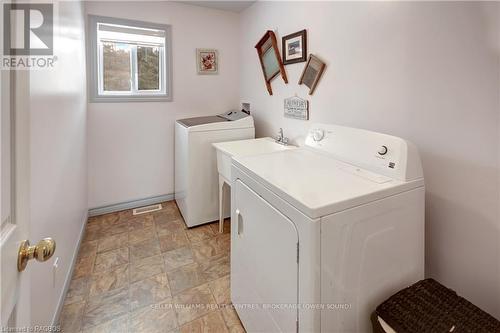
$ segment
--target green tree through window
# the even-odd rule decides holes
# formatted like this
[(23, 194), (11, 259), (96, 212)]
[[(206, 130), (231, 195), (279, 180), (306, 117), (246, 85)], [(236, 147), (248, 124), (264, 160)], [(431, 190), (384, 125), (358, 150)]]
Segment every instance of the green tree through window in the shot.
[(131, 91), (131, 75), (130, 52), (129, 45), (116, 43), (103, 43), (103, 67), (104, 91)]
[(137, 49), (138, 78), (138, 86), (139, 90), (159, 90), (159, 49), (155, 47), (138, 46)]

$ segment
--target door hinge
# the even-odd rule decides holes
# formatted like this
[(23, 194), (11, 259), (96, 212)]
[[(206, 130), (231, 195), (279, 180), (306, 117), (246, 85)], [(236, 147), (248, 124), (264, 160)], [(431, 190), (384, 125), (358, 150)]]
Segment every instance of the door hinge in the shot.
[(299, 263), (299, 244), (297, 241), (297, 263)]

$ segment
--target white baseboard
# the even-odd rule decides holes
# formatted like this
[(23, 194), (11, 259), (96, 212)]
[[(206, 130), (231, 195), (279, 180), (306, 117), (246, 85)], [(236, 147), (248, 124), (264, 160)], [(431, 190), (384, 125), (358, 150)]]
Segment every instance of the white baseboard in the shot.
[(114, 204), (101, 207), (93, 208), (89, 209), (88, 215), (91, 217), (125, 210), (146, 206), (156, 204), (167, 201), (170, 201), (174, 199), (174, 194), (166, 194), (164, 195), (156, 196), (148, 198), (130, 201), (122, 203)]
[(66, 276), (64, 284), (62, 293), (60, 295), (56, 309), (56, 311), (52, 319), (52, 326), (58, 325), (59, 319), (70, 284), (73, 273), (78, 255), (81, 243), (84, 235), (85, 229), (86, 224), (88, 219), (88, 212), (85, 212), (84, 215), (83, 220), (81, 224), (81, 229), (78, 238), (76, 246), (73, 252), (70, 264), (70, 267)]

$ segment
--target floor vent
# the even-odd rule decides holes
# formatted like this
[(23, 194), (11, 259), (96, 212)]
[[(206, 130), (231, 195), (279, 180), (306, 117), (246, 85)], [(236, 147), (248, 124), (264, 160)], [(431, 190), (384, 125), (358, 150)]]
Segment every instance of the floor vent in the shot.
[(133, 209), (133, 215), (138, 215), (146, 213), (148, 213), (160, 210), (162, 209), (162, 205), (160, 204), (155, 204), (157, 205), (152, 205)]

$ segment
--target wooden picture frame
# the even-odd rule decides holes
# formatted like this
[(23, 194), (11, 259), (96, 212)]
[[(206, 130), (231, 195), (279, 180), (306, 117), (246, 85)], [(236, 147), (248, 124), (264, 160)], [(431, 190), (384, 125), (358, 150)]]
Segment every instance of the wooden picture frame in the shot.
[(312, 95), (318, 83), (318, 82), (322, 75), (326, 66), (326, 64), (317, 57), (311, 54), (299, 80), (298, 84), (304, 84), (310, 88), (309, 95)]
[(270, 82), (280, 73), (285, 83), (289, 83), (288, 82), (287, 76), (282, 62), (277, 44), (276, 37), (273, 31), (268, 30), (255, 46), (258, 54), (259, 58), (265, 81), (266, 87), (270, 95), (273, 95), (272, 90)]
[(291, 34), (282, 37), (282, 50), (283, 64), (285, 65), (307, 61), (307, 33), (305, 29), (298, 32)]

